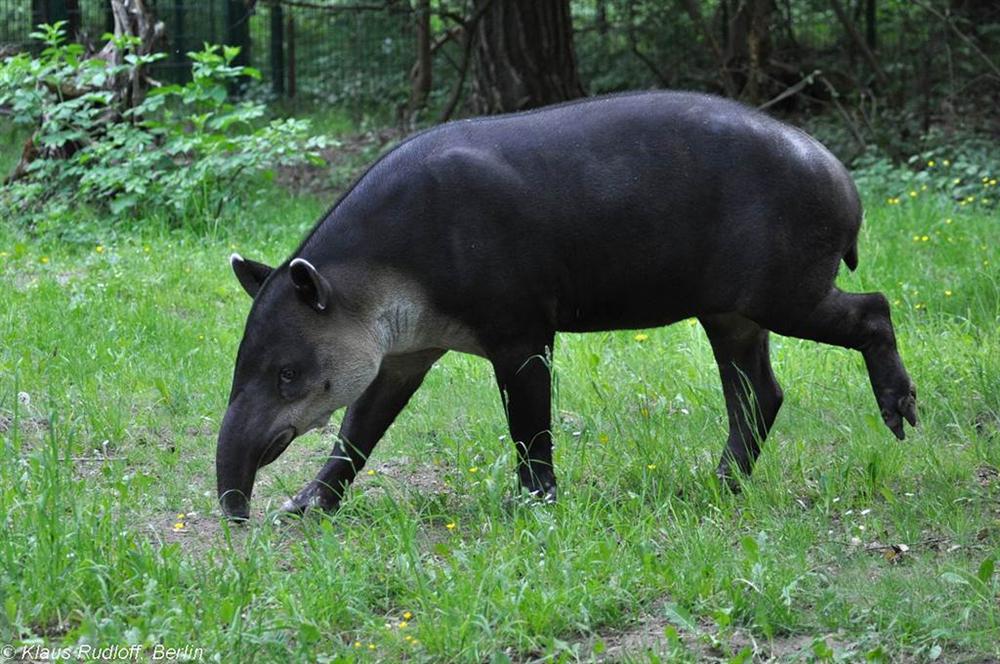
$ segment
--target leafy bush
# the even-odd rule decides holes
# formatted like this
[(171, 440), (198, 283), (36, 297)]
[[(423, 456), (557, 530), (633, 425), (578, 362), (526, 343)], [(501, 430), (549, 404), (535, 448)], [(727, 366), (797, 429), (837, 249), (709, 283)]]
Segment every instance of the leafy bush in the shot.
[(323, 137), (311, 137), (307, 119), (264, 119), (265, 105), (251, 102), (230, 103), (227, 87), (243, 77), (260, 78), (257, 70), (232, 64), (239, 49), (206, 45), (202, 51), (187, 54), (194, 64), (189, 84), (154, 86), (142, 101), (130, 108), (120, 103), (110, 82), (164, 56), (136, 56), (134, 40), (118, 39), (116, 44), (128, 52), (123, 65), (112, 65), (101, 59), (84, 59), (82, 46), (66, 42), (59, 22), (31, 35), (47, 46), (37, 57), (22, 52), (0, 63), (0, 105), (10, 108), (14, 122), (35, 128), (33, 140), (39, 152), (23, 175), (0, 190), (0, 204), (31, 223), (61, 218), (80, 205), (89, 206), (115, 220), (158, 214), (176, 220), (184, 218), (217, 219), (227, 206), (248, 205), (258, 188), (255, 175), (268, 175), (273, 167), (320, 160), (318, 150), (327, 144)]
[(932, 132), (921, 140), (922, 150), (908, 158), (906, 165), (895, 165), (885, 156), (878, 154), (867, 154), (855, 161), (854, 175), (859, 186), (867, 191), (884, 196), (889, 205), (900, 205), (910, 200), (933, 192), (953, 200), (960, 207), (975, 206), (993, 209), (1000, 206), (1000, 155), (990, 139), (974, 135), (945, 137), (936, 132)]

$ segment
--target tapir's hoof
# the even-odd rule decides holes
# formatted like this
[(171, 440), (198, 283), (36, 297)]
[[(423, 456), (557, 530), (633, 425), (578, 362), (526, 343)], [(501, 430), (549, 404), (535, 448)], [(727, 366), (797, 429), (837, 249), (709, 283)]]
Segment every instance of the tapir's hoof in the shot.
[(882, 418), (887, 426), (899, 440), (905, 440), (905, 435), (903, 422), (904, 418), (912, 426), (916, 427), (918, 423), (916, 404), (916, 388), (911, 384), (905, 396), (887, 398), (888, 404), (882, 405), (881, 412)]
[(716, 471), (716, 476), (720, 484), (734, 494), (740, 494), (742, 490), (742, 486), (738, 476), (729, 469), (728, 465), (724, 465), (720, 464)]
[(732, 494), (740, 494), (742, 491), (742, 485), (750, 476), (752, 472), (752, 464), (748, 462), (741, 463), (738, 459), (734, 458), (733, 454), (727, 449), (720, 460), (716, 470), (716, 476), (721, 485), (725, 486)]
[(339, 500), (325, 487), (310, 483), (295, 496), (285, 501), (279, 510), (279, 517), (299, 517), (311, 511), (319, 511), (331, 513), (337, 510), (339, 506)]
[(521, 484), (521, 488), (533, 498), (547, 504), (557, 503), (557, 489), (554, 477), (550, 479), (533, 478), (533, 481), (526, 482), (522, 480)]

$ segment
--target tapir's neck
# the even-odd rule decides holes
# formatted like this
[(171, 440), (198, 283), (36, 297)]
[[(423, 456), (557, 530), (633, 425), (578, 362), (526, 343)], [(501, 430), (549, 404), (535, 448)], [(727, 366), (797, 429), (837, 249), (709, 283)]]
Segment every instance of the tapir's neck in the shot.
[(467, 326), (436, 309), (433, 299), (420, 286), (397, 275), (383, 277), (373, 290), (375, 296), (365, 317), (367, 325), (383, 357), (390, 355), (401, 355), (433, 349), (452, 350), (480, 355), (482, 351), (476, 337)]

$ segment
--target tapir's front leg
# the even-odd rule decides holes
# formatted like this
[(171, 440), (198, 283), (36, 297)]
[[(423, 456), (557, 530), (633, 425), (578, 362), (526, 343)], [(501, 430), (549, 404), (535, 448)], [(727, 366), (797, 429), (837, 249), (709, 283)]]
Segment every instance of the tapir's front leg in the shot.
[(554, 334), (549, 334), (534, 343), (519, 343), (502, 347), (490, 353), (507, 415), (510, 431), (519, 456), (518, 472), (521, 485), (531, 493), (548, 501), (556, 500), (556, 482), (552, 461), (551, 416), (551, 378), (549, 364)]
[(329, 511), (337, 509), (346, 489), (365, 464), (374, 447), (420, 385), (433, 363), (443, 355), (443, 351), (431, 350), (402, 356), (387, 356), (383, 361), (377, 377), (357, 401), (348, 408), (341, 426), (337, 442), (327, 462), (315, 478), (282, 506), (282, 512), (300, 514), (313, 507)]

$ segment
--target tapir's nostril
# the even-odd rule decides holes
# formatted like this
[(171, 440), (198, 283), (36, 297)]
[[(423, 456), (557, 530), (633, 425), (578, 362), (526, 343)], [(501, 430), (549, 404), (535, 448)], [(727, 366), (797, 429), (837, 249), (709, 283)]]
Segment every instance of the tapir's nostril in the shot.
[(237, 522), (244, 522), (249, 520), (249, 501), (247, 497), (243, 492), (236, 489), (231, 489), (223, 493), (220, 497), (220, 504), (225, 515), (231, 520)]

